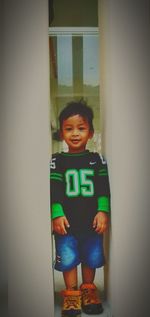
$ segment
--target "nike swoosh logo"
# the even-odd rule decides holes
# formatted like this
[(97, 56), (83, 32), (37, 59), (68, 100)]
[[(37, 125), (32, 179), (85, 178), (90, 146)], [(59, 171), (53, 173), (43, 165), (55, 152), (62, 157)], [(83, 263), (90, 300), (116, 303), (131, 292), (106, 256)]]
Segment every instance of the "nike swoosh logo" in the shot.
[(91, 162), (88, 164), (92, 165), (96, 164), (96, 162)]

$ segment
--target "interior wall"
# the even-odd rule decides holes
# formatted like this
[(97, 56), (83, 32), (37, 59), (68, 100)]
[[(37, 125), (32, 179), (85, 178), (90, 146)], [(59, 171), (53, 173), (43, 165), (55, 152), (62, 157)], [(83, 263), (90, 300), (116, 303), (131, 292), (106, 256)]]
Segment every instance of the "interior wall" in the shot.
[[(53, 280), (51, 260), (51, 234), (49, 208), (49, 152), (50, 148), (49, 131), (49, 69), (48, 26), (48, 0), (32, 0), (20, 1), (16, 0), (10, 1), (6, 0), (2, 1), (3, 31), (2, 37), (3, 53), (2, 57), (3, 73), (1, 120), (2, 139), (1, 150), (2, 167), (1, 176), (3, 199), (3, 206), (2, 210), (7, 228), (5, 232), (5, 238), (8, 242), (9, 258), (8, 286), (9, 316), (22, 317), (32, 316), (47, 317), (54, 315), (53, 294)], [(7, 282), (7, 276), (5, 278)]]
[(103, 111), (103, 136), (105, 151), (108, 162), (110, 175), (111, 193), (111, 203), (112, 207), (111, 218), (110, 243), (109, 266), (108, 270), (109, 274), (108, 296), (113, 316), (116, 317), (134, 316), (138, 317), (147, 315), (149, 308), (149, 284), (148, 280), (149, 272), (149, 257), (148, 253), (149, 245), (149, 190), (150, 186), (149, 181), (149, 120), (150, 116), (149, 109), (150, 92), (149, 87), (150, 78), (149, 65), (149, 58), (150, 54), (149, 43), (149, 36), (150, 10), (149, 1), (143, 0), (138, 1), (100, 0), (99, 12), (101, 29), (100, 31), (101, 41), (101, 107)]
[(1, 173), (0, 182), (0, 316), (4, 316), (4, 317), (8, 315), (8, 267), (7, 254), (8, 250), (6, 229), (7, 225), (7, 221), (6, 214), (7, 209), (5, 207), (5, 202), (4, 179), (5, 175), (3, 167), (3, 156), (4, 158), (3, 151), (3, 144), (4, 140), (3, 139), (4, 117), (3, 91), (4, 87), (3, 74), (4, 74), (3, 69), (4, 71), (3, 58), (4, 54), (3, 53), (3, 43), (4, 45), (3, 38), (3, 2), (5, 2), (1, 0), (0, 3), (0, 44), (1, 42), (0, 49), (0, 153), (1, 151), (0, 158)]

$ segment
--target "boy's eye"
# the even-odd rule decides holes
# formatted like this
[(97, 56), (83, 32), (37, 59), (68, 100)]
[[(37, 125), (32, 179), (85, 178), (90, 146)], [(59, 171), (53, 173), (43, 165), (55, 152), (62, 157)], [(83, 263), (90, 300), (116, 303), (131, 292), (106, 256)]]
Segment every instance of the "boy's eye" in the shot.
[(67, 131), (71, 131), (73, 129), (70, 127), (66, 127), (65, 130)]
[(79, 129), (80, 131), (85, 130), (85, 127), (79, 127)]

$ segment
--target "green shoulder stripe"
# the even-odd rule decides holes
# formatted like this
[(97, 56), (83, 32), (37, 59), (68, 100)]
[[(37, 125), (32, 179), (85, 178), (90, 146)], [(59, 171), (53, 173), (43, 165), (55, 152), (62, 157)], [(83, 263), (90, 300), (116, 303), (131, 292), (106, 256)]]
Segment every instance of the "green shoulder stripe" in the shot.
[(58, 180), (63, 181), (63, 175), (60, 173), (51, 173), (50, 175), (50, 179)]
[(98, 175), (101, 176), (107, 176), (108, 174), (108, 172), (106, 168), (102, 168), (104, 169), (100, 169), (98, 172)]
[(62, 179), (55, 176), (56, 177), (52, 176), (49, 178), (52, 180), (57, 180), (63, 182), (63, 180)]
[(58, 176), (58, 177), (62, 177), (64, 176), (60, 173), (52, 172), (51, 175)]
[(103, 168), (98, 171), (98, 175), (103, 176), (107, 176), (108, 174), (108, 172), (106, 168)]
[(106, 172), (108, 170), (105, 168), (103, 168), (98, 171), (100, 172)]

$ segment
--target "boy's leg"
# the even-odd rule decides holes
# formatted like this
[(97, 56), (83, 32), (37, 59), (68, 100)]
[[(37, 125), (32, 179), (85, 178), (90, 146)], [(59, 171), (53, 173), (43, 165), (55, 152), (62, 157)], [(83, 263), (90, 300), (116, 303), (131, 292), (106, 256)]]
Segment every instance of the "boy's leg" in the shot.
[(81, 312), (81, 290), (78, 290), (77, 287), (77, 266), (69, 271), (67, 271), (63, 272), (64, 279), (66, 287), (66, 290), (62, 291), (63, 298), (64, 298), (62, 310), (62, 316), (72, 317), (80, 316)]
[(83, 265), (82, 263), (82, 274), (83, 282), (80, 288), (81, 289), (82, 299), (82, 308), (85, 313), (90, 314), (99, 314), (103, 312), (103, 309), (101, 301), (96, 287), (93, 282), (94, 282), (96, 268), (102, 267), (104, 264), (103, 240), (103, 235), (93, 234), (88, 236), (87, 236), (83, 242), (80, 246), (80, 254), (82, 261)]
[(82, 277), (83, 283), (80, 288), (81, 289), (82, 299), (82, 307), (83, 311), (87, 314), (101, 314), (103, 311), (103, 309), (101, 301), (99, 297), (97, 289), (93, 282), (94, 282), (95, 274), (95, 272), (96, 270), (87, 266), (82, 264), (81, 269), (82, 267)]
[(95, 274), (95, 269), (90, 268), (87, 266), (83, 264), (81, 265), (82, 275), (82, 279), (83, 283), (90, 284), (88, 283), (92, 283), (94, 282)]
[(96, 270), (91, 268), (87, 266), (82, 264), (82, 278), (83, 282), (80, 288), (81, 289), (82, 299), (82, 308), (85, 313), (90, 315), (93, 314), (101, 314), (103, 311), (103, 309), (101, 301), (96, 287), (94, 284), (95, 272)]
[(78, 244), (76, 238), (73, 236), (68, 234), (63, 236), (59, 235), (55, 235), (56, 251), (56, 258), (55, 269), (59, 271), (63, 272), (63, 275), (66, 288), (61, 293), (63, 297), (62, 312), (62, 316), (69, 317), (75, 317), (80, 316), (81, 312), (81, 290), (77, 288), (77, 266), (80, 262), (80, 260), (78, 250)]
[(77, 267), (74, 268), (69, 271), (67, 271), (63, 272), (64, 282), (65, 280), (66, 289), (72, 289), (77, 290), (78, 286), (76, 285), (78, 285), (77, 276)]

